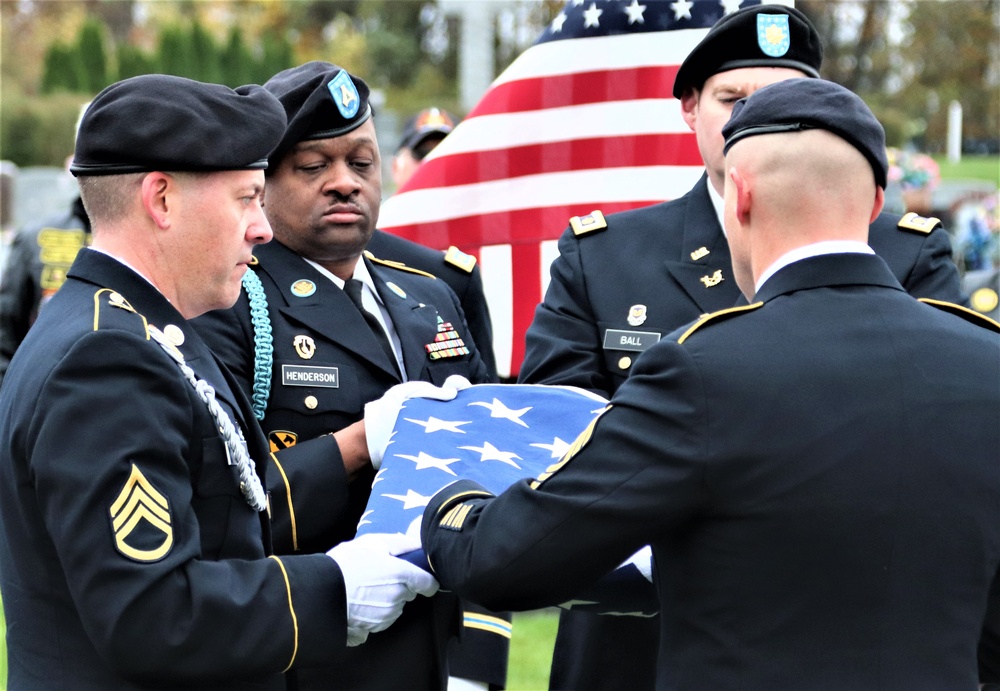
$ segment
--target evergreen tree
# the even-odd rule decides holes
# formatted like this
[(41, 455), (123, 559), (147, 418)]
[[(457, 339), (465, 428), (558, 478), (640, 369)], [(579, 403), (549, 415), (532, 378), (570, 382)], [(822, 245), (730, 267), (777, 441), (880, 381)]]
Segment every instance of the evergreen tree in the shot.
[(42, 93), (53, 93), (58, 91), (77, 92), (85, 91), (85, 77), (82, 66), (77, 58), (77, 51), (73, 48), (61, 43), (53, 43), (46, 51), (44, 61), (44, 68), (41, 87)]
[(242, 30), (238, 26), (234, 26), (230, 29), (226, 45), (220, 56), (221, 82), (229, 86), (234, 87), (254, 82), (254, 59), (243, 38)]
[(82, 81), (80, 85), (83, 91), (95, 94), (110, 83), (107, 56), (105, 48), (105, 27), (101, 21), (93, 18), (87, 18), (80, 29), (76, 48), (77, 56), (81, 69)]
[(191, 61), (190, 66), (192, 70), (191, 77), (200, 81), (216, 83), (221, 80), (219, 50), (212, 36), (196, 17), (191, 24), (189, 41), (191, 48)]
[(169, 25), (163, 27), (160, 32), (158, 53), (157, 57), (158, 67), (161, 73), (191, 78), (194, 71), (191, 65), (191, 52), (187, 32), (177, 25)]
[(123, 43), (118, 48), (117, 54), (118, 72), (117, 78), (120, 80), (160, 71), (151, 57), (140, 48), (131, 44)]
[(279, 39), (267, 33), (262, 39), (263, 49), (263, 57), (257, 68), (257, 75), (253, 82), (262, 84), (278, 72), (293, 66), (295, 62), (292, 46), (283, 34)]

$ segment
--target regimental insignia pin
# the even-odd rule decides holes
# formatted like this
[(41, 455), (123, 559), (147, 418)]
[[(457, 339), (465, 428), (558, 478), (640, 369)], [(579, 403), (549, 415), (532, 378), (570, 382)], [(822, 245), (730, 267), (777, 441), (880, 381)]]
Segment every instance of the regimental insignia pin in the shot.
[(407, 296), (406, 292), (396, 284), (390, 281), (387, 281), (386, 284), (389, 289), (394, 293), (401, 298), (405, 299)]
[(315, 343), (313, 339), (306, 335), (295, 335), (293, 342), (293, 347), (300, 358), (308, 360), (314, 356), (316, 349)]
[(313, 281), (306, 279), (301, 279), (294, 282), (291, 287), (291, 292), (298, 297), (308, 297), (312, 295), (316, 292), (316, 285)]
[(443, 321), (439, 314), (437, 318), (437, 332), (434, 342), (425, 345), (425, 349), (429, 355), (429, 359), (433, 360), (463, 356), (470, 352), (464, 341), (450, 323)]
[(353, 118), (357, 113), (360, 107), (360, 97), (356, 87), (349, 75), (345, 70), (341, 70), (337, 74), (328, 84), (328, 89), (339, 111), (344, 118), (349, 119)]
[(108, 297), (110, 305), (130, 312), (135, 313), (134, 309), (120, 293), (112, 291)]
[(169, 324), (163, 328), (163, 334), (170, 343), (175, 346), (179, 346), (183, 344), (185, 340), (185, 336), (181, 328), (173, 324)]
[(758, 45), (766, 55), (777, 58), (786, 54), (790, 47), (790, 35), (788, 19), (788, 15), (778, 15), (761, 13), (757, 15), (757, 29)]
[(642, 325), (646, 321), (647, 315), (647, 309), (646, 305), (641, 304), (637, 304), (630, 307), (627, 321), (629, 325), (636, 326)]
[(707, 275), (700, 278), (700, 281), (708, 288), (716, 286), (724, 280), (721, 269), (717, 269), (711, 276)]
[(705, 247), (703, 246), (690, 253), (691, 261), (697, 261), (704, 257), (709, 255), (710, 251)]
[(276, 430), (268, 433), (268, 439), (271, 453), (276, 453), (294, 446), (297, 442), (297, 435), (293, 432), (282, 430)]
[(167, 498), (153, 487), (136, 465), (132, 464), (131, 473), (124, 486), (109, 508), (116, 547), (121, 554), (134, 561), (147, 563), (158, 561), (168, 554), (173, 544), (173, 538), (170, 509)]

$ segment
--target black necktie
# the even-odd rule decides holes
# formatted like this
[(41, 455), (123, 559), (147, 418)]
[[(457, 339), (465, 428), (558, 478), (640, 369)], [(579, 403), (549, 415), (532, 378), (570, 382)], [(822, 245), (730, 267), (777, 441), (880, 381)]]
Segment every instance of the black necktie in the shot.
[(386, 354), (395, 372), (399, 375), (399, 369), (397, 360), (386, 333), (376, 317), (363, 306), (362, 295), (363, 284), (359, 279), (352, 278), (345, 281), (344, 291), (358, 309), (370, 328), (373, 334)]

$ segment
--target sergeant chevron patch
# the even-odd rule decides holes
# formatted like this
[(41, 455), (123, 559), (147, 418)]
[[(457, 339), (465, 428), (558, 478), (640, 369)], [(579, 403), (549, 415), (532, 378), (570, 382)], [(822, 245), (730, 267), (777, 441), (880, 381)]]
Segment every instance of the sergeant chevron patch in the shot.
[(173, 543), (171, 519), (168, 501), (145, 477), (136, 465), (132, 464), (131, 474), (120, 492), (109, 508), (116, 547), (121, 554), (135, 561), (148, 563), (157, 561), (168, 555)]

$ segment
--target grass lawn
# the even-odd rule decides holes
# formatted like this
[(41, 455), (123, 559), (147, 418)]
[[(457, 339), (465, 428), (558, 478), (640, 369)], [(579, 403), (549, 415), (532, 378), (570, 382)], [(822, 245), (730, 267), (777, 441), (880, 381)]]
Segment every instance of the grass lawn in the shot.
[(512, 691), (543, 691), (548, 688), (550, 665), (558, 620), (558, 609), (546, 609), (532, 612), (514, 613), (512, 636), (508, 669), (507, 690)]
[(942, 179), (978, 179), (990, 181), (1000, 186), (1000, 156), (965, 156), (956, 164), (949, 163), (946, 156), (934, 156), (935, 161), (939, 164)]

